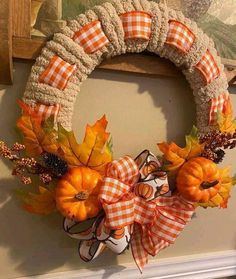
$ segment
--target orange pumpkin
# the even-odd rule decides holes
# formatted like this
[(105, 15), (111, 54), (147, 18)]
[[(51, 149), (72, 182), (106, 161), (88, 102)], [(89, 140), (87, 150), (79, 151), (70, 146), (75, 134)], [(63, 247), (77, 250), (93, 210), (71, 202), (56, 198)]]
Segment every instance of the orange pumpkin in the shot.
[(154, 191), (153, 187), (147, 184), (143, 183), (140, 183), (136, 185), (134, 191), (136, 195), (137, 196), (141, 197), (145, 199), (148, 199), (152, 197)]
[(160, 189), (160, 195), (163, 195), (169, 192), (170, 188), (169, 189), (169, 184), (163, 184)]
[(115, 230), (114, 230), (112, 235), (114, 239), (122, 239), (125, 235), (125, 229), (123, 226), (122, 228)]
[(153, 172), (158, 169), (159, 165), (156, 163), (158, 162), (152, 161), (148, 163), (143, 167), (142, 171), (145, 177), (146, 176), (147, 176)]
[(96, 230), (96, 235), (98, 238), (102, 236), (103, 232), (108, 235), (114, 238), (115, 239), (122, 239), (120, 238), (124, 237), (125, 233), (125, 227), (122, 227), (115, 230), (113, 230), (105, 226), (104, 225), (103, 221), (102, 223), (100, 223)]
[(97, 216), (101, 208), (101, 205), (98, 199), (99, 190), (102, 179), (101, 175), (96, 171), (86, 167), (76, 167), (72, 168), (60, 179), (56, 188), (56, 192), (55, 196), (57, 208), (64, 216), (74, 220), (81, 221)]
[(154, 175), (160, 180), (166, 180), (167, 178), (167, 173), (163, 171), (156, 171), (152, 174)]
[(213, 197), (217, 194), (221, 186), (220, 172), (215, 163), (203, 157), (198, 157), (191, 159), (183, 165), (179, 172), (177, 176), (177, 188), (179, 192), (183, 197), (192, 202), (198, 202), (202, 203), (207, 202)]

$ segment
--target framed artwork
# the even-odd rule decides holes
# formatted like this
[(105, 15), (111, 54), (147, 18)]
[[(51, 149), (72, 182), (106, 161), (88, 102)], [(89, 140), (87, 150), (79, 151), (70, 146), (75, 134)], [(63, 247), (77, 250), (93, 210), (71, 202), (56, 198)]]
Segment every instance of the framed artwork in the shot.
[(234, 66), (236, 66), (236, 4), (236, 0), (223, 0), (225, 1), (217, 0), (166, 0), (168, 6), (175, 9), (180, 10), (188, 17), (195, 20), (198, 24), (200, 28), (202, 28), (206, 34), (210, 36), (214, 41), (218, 52), (223, 59), (226, 59), (227, 64)]
[[(236, 0), (227, 0), (223, 1), (219, 0), (160, 0), (156, 0), (156, 2), (162, 2), (167, 4), (171, 8), (178, 10), (180, 10), (188, 17), (195, 20), (198, 24), (214, 41), (219, 54), (223, 58), (228, 60), (228, 64), (236, 65), (236, 46), (235, 42), (236, 38)], [(31, 23), (32, 27), (31, 34), (37, 36), (48, 36), (55, 32), (60, 28), (64, 26), (67, 20), (75, 17), (89, 8), (107, 1), (108, 0), (31, 0), (32, 19)]]
[[(226, 59), (231, 60), (232, 64), (236, 66), (236, 46), (235, 42), (236, 38), (236, 0), (224, 0), (226, 1), (216, 0), (160, 0), (165, 3), (170, 7), (178, 10), (182, 10), (184, 14), (192, 19), (196, 20), (200, 27), (215, 41), (216, 47), (218, 51), (222, 58)], [(102, 4), (100, 3), (108, 1), (106, 0), (62, 0), (62, 15), (63, 19), (72, 18), (79, 14), (83, 12), (87, 9), (97, 4)], [(159, 0), (155, 1), (159, 3)], [(49, 2), (54, 2), (52, 1), (46, 1)]]

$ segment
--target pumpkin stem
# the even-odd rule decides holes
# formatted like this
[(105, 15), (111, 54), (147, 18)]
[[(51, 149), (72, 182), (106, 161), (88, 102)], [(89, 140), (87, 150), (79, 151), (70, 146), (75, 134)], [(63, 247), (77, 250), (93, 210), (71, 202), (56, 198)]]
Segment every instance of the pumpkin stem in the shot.
[(75, 198), (79, 200), (79, 201), (83, 201), (87, 199), (89, 195), (87, 194), (89, 193), (85, 192), (82, 191), (80, 192), (79, 193), (75, 195)]
[(208, 182), (203, 182), (201, 183), (201, 187), (204, 189), (208, 189), (217, 185), (219, 182), (218, 180), (214, 180), (216, 181)]

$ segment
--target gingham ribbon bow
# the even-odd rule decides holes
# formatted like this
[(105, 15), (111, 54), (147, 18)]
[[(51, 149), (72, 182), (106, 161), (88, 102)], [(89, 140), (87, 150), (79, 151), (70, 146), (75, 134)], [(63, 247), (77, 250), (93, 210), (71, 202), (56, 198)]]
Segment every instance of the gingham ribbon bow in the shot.
[(145, 200), (141, 197), (136, 196), (133, 190), (135, 185), (139, 179), (139, 169), (135, 162), (132, 158), (125, 156), (118, 160), (111, 162), (107, 167), (105, 179), (101, 188), (100, 197), (106, 217), (104, 225), (111, 229), (117, 229), (129, 225), (133, 226), (133, 232), (131, 240), (131, 246), (134, 259), (141, 272), (148, 259), (149, 254), (154, 256), (162, 249), (173, 243), (186, 224), (191, 218), (194, 211), (194, 205), (187, 202), (179, 196), (175, 195), (170, 197), (158, 197), (150, 201)]

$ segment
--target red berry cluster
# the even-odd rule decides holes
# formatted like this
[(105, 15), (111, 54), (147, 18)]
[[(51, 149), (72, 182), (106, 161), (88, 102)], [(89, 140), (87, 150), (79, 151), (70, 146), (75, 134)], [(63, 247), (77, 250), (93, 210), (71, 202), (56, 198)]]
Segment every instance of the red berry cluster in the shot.
[(32, 176), (35, 175), (39, 176), (40, 179), (43, 183), (47, 185), (51, 182), (53, 178), (47, 168), (46, 168), (41, 164), (36, 161), (35, 158), (23, 157), (21, 152), (25, 150), (25, 146), (16, 142), (11, 148), (7, 147), (5, 143), (1, 141), (0, 144), (0, 156), (9, 160), (13, 163), (13, 166), (12, 175), (17, 176), (23, 184), (27, 185), (32, 183)]
[(224, 150), (228, 149), (232, 149), (236, 147), (236, 131), (233, 133), (223, 132), (217, 131), (215, 130), (200, 137), (200, 143), (203, 144), (204, 142), (204, 150), (202, 154), (202, 156), (207, 158), (215, 162), (216, 163), (220, 163), (223, 159), (225, 155), (225, 151)]

